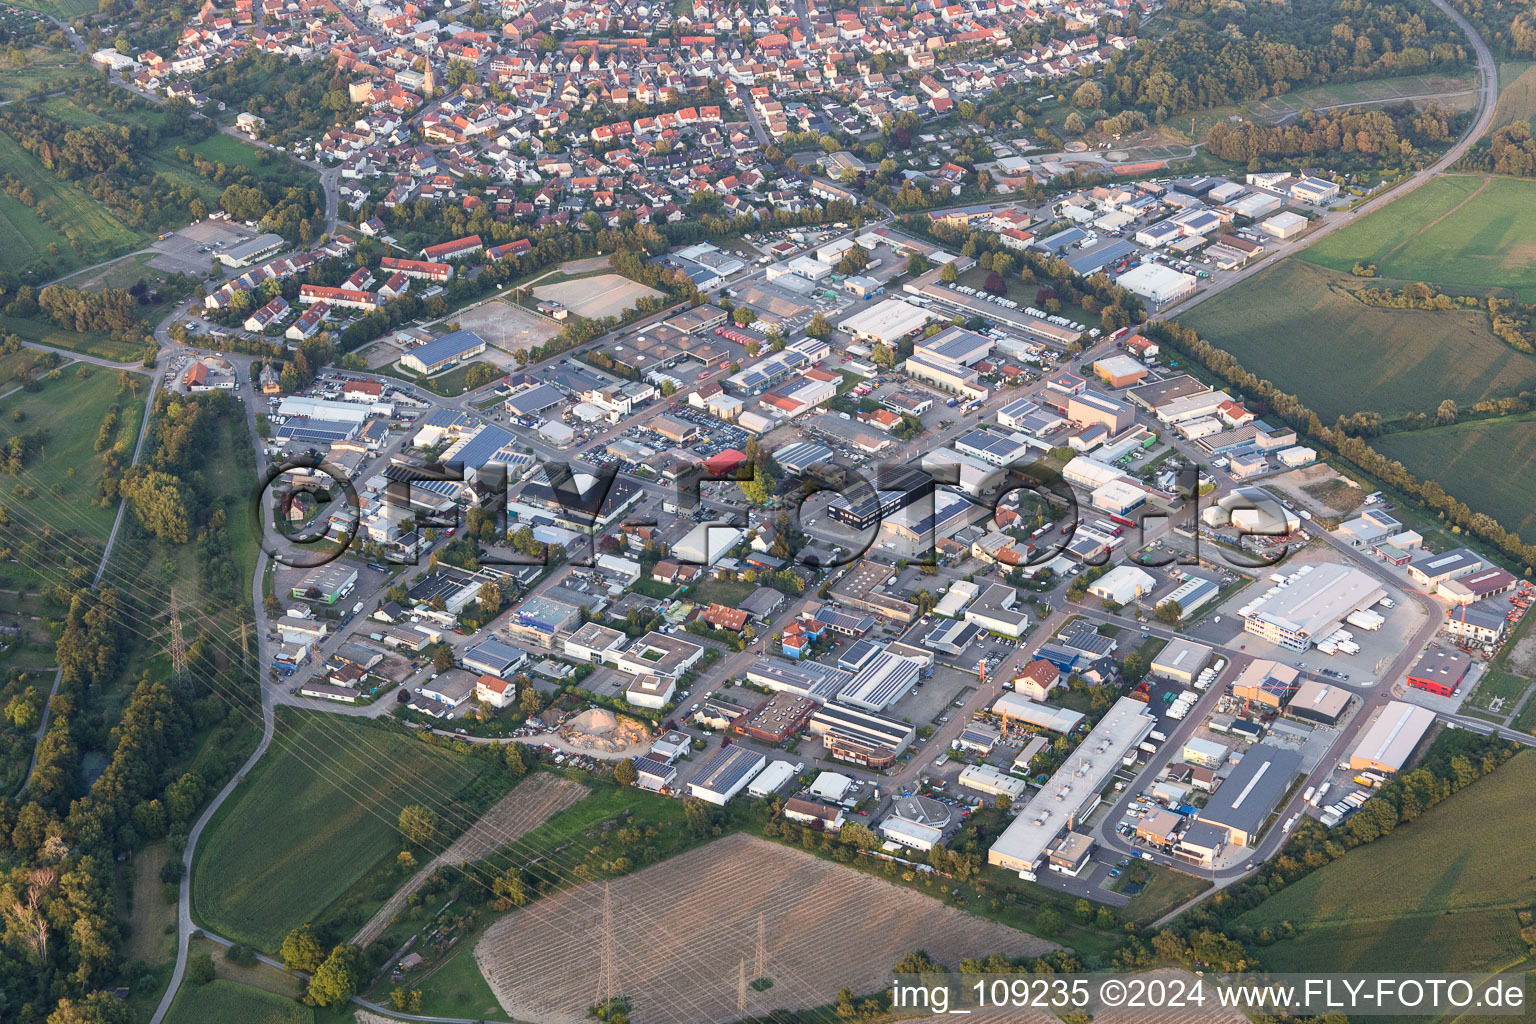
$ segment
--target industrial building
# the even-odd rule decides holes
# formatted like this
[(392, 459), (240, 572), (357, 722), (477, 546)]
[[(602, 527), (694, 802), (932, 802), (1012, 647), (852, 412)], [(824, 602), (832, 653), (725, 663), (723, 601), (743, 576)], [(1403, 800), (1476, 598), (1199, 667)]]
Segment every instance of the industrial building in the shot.
[(1215, 770), (1224, 764), (1229, 754), (1229, 748), (1220, 743), (1191, 736), (1185, 743), (1183, 751), (1183, 758), (1187, 763)]
[(1033, 880), (1048, 850), (1063, 832), (1070, 832), (1091, 813), (1101, 800), (1100, 794), (1112, 774), (1155, 726), (1157, 720), (1146, 712), (1146, 704), (1124, 696), (1117, 701), (1061, 767), (1016, 817), (988, 851), (989, 864), (1018, 872), (1022, 878)]
[(922, 796), (900, 797), (893, 803), (892, 812), (880, 823), (879, 832), (883, 838), (904, 846), (926, 852), (942, 841), (944, 830), (950, 822), (950, 811), (944, 803)]
[(1350, 700), (1350, 692), (1342, 688), (1314, 680), (1306, 680), (1292, 698), (1287, 711), (1292, 716), (1326, 725), (1336, 725), (1348, 707)]
[(855, 340), (869, 344), (881, 344), (893, 346), (908, 335), (920, 330), (929, 323), (941, 319), (938, 315), (920, 306), (897, 299), (890, 298), (868, 307), (841, 321), (837, 327)]
[(988, 710), (1001, 719), (1005, 735), (1012, 735), (1018, 732), (1031, 733), (1042, 730), (1069, 735), (1086, 717), (1081, 713), (1036, 702), (1018, 693), (1003, 692)]
[(1459, 548), (1439, 554), (1427, 553), (1411, 560), (1406, 567), (1409, 576), (1427, 590), (1434, 590), (1446, 582), (1472, 574), (1486, 565), (1482, 558), (1468, 548)]
[(1027, 629), (1030, 621), (1027, 613), (1012, 609), (1018, 593), (1014, 587), (1001, 584), (992, 584), (963, 613), (965, 621), (991, 631), (1013, 638), (1019, 638)]
[(1093, 362), (1093, 370), (1108, 387), (1115, 388), (1128, 387), (1140, 383), (1148, 374), (1146, 366), (1139, 361), (1127, 355), (1117, 354)]
[(761, 742), (777, 745), (785, 742), (802, 731), (820, 705), (811, 698), (779, 691), (766, 699), (746, 714), (736, 718), (731, 727), (733, 731)]
[(1498, 566), (1488, 566), (1438, 584), (1436, 591), (1440, 596), (1457, 605), (1467, 605), (1513, 590), (1518, 582), (1515, 576)]
[(1129, 404), (1103, 394), (1086, 390), (1068, 398), (1065, 409), (1067, 417), (1073, 421), (1087, 426), (1102, 425), (1111, 435), (1118, 434), (1134, 424), (1134, 410)]
[(1449, 697), (1457, 692), (1472, 662), (1470, 656), (1455, 648), (1434, 647), (1424, 651), (1406, 674), (1406, 685), (1440, 696)]
[(1259, 743), (1249, 748), (1227, 779), (1198, 812), (1197, 821), (1226, 830), (1228, 843), (1245, 847), (1253, 845), (1266, 821), (1288, 791), (1302, 764), (1299, 753)]
[(1293, 575), (1286, 585), (1275, 587), (1243, 610), (1245, 630), (1283, 648), (1303, 652), (1335, 631), (1343, 620), (1354, 611), (1368, 608), (1387, 595), (1386, 589), (1372, 577), (1358, 569), (1335, 563), (1310, 565), (1312, 571)]
[(744, 746), (734, 745), (722, 749), (709, 759), (688, 785), (690, 795), (709, 803), (722, 806), (741, 791), (763, 768), (766, 762), (764, 755)]
[(870, 711), (884, 711), (918, 680), (921, 666), (914, 660), (882, 650), (854, 675), (848, 684), (836, 697), (840, 703)]
[(1254, 659), (1244, 667), (1233, 682), (1232, 691), (1234, 698), (1275, 710), (1283, 708), (1296, 690), (1300, 673), (1293, 667), (1268, 659)]
[(786, 761), (772, 761), (747, 786), (748, 795), (756, 797), (767, 797), (777, 792), (795, 776), (793, 765)]
[(1418, 744), (1435, 720), (1435, 714), (1430, 709), (1400, 701), (1391, 701), (1383, 709), (1361, 738), (1350, 755), (1349, 766), (1351, 770), (1373, 770), (1385, 773), (1397, 773), (1408, 762)]
[(1121, 275), (1115, 283), (1143, 299), (1156, 310), (1160, 310), (1194, 292), (1198, 286), (1198, 278), (1152, 262), (1147, 262)]
[(1011, 800), (1016, 800), (1026, 791), (1027, 786), (1024, 780), (999, 770), (991, 764), (970, 765), (961, 770), (958, 779), (960, 785), (993, 796), (1004, 796)]
[(313, 568), (290, 592), (295, 599), (332, 605), (351, 592), (358, 579), (358, 571), (355, 566), (336, 561)]
[(1124, 605), (1152, 592), (1156, 585), (1156, 579), (1144, 570), (1134, 566), (1122, 564), (1118, 565), (1089, 585), (1087, 592), (1094, 597), (1120, 605)]
[(1174, 637), (1151, 662), (1150, 669), (1153, 675), (1189, 686), (1210, 662), (1214, 653), (1211, 647), (1179, 637)]
[(874, 768), (890, 767), (916, 736), (910, 725), (887, 717), (834, 702), (824, 705), (811, 717), (808, 731), (823, 738), (829, 756)]

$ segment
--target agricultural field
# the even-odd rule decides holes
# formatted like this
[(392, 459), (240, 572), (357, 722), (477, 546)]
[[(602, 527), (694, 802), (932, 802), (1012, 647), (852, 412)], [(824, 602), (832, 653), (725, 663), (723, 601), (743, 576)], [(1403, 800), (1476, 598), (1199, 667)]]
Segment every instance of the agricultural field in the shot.
[[(1299, 397), (1328, 424), (1340, 415), (1367, 409), (1389, 416), (1418, 410), (1432, 415), (1440, 401), (1449, 397), (1465, 408), (1484, 398), (1517, 393), (1536, 379), (1536, 357), (1515, 351), (1492, 334), (1486, 314), (1473, 311), (1430, 312), (1365, 306), (1344, 290), (1371, 283), (1289, 258), (1205, 302), (1177, 319), (1216, 346), (1233, 354), (1247, 369)], [(1332, 243), (1337, 233), (1306, 252)]]
[(1286, 888), (1238, 919), (1258, 929), (1290, 922), (1298, 935), (1259, 950), (1266, 967), (1277, 970), (1384, 971), (1493, 971), (1518, 964), (1529, 956), (1515, 915), (1536, 901), (1536, 878), (1530, 871), (1527, 840), (1529, 795), (1536, 782), (1536, 754), (1524, 751), (1492, 774), (1387, 836), (1353, 851)]
[[(7, 252), (9, 261), (21, 266), (35, 258), (53, 259), (48, 246), (54, 244), (58, 258), (68, 267), (90, 264), (131, 248), (142, 237), (75, 183), (64, 181), (47, 171), (7, 135), (0, 133), (0, 165), (28, 191), (36, 202), (29, 206), (20, 198), (0, 194), (0, 251)], [(46, 219), (37, 212), (41, 206), (47, 213)], [(79, 242), (78, 252), (69, 242)]]
[[(7, 496), (6, 503), (13, 517), (29, 534), (47, 529), (68, 534), (84, 560), (93, 564), (116, 516), (116, 503), (102, 506), (98, 487), (104, 465), (95, 445), (109, 408), (119, 406), (118, 424), (111, 438), (131, 453), (148, 391), (148, 379), (136, 374), (137, 393), (119, 390), (118, 372), (85, 364), (71, 364), (61, 369), (58, 380), (45, 380), (37, 391), (17, 390), (0, 400), (0, 409), (13, 435), (36, 435), (41, 447), (25, 461), (16, 485), (30, 489), (31, 497)], [(0, 579), (11, 579), (20, 566), (7, 566)], [(58, 573), (63, 561), (52, 567)], [(16, 541), (26, 540), (18, 533)]]
[(1497, 288), (1514, 290), (1525, 303), (1536, 301), (1536, 181), (1468, 175), (1444, 175), (1302, 251), (1299, 260), (1347, 274), (1357, 261), (1377, 264), (1381, 277), (1396, 281), (1422, 281), (1484, 292)]
[(1478, 421), (1427, 430), (1389, 434), (1372, 439), (1372, 446), (1385, 455), (1400, 462), (1420, 479), (1434, 479), (1451, 495), (1498, 520), (1504, 527), (1528, 540), (1536, 539), (1536, 445), (1536, 414), (1512, 418)]
[(442, 812), (472, 778), (472, 767), (460, 757), (392, 730), (320, 712), (281, 713), (273, 747), (247, 778), (240, 791), (219, 810), (198, 848), (191, 882), (195, 917), (219, 933), (270, 952), (278, 948), (284, 935), (298, 924), (315, 920), (351, 886), (401, 847), (396, 818), (407, 803), (427, 803)]
[(1517, 120), (1529, 121), (1536, 117), (1536, 63), (1525, 61), (1500, 63), (1497, 69), (1500, 89), (1494, 113), (1493, 127), (1498, 128)]
[(573, 780), (545, 773), (539, 773), (526, 779), (508, 793), (443, 851), (420, 868), (374, 915), (350, 941), (364, 948), (381, 934), (394, 916), (404, 909), (410, 897), (442, 866), (453, 867), (487, 857), (588, 795), (587, 787)]
[(288, 998), (237, 982), (218, 979), (202, 986), (183, 984), (165, 1019), (166, 1024), (205, 1024), (212, 1021), (220, 1021), (229, 1024), (314, 1024), (315, 1014), (312, 1009)]
[(144, 343), (114, 340), (109, 334), (98, 332), (79, 332), (58, 326), (44, 315), (23, 318), (0, 314), (0, 333), (18, 335), (23, 341), (113, 361), (139, 363), (146, 347)]
[(475, 949), (476, 960), (505, 1012), (514, 1018), (552, 1024), (583, 1024), (592, 1001), (605, 894), (611, 910), (616, 966), (615, 992), (628, 998), (636, 1022), (686, 1018), (700, 1024), (738, 1020), (737, 979), (743, 957), (753, 980), (760, 920), (767, 955), (761, 975), (773, 983), (762, 990), (748, 989), (747, 1010), (752, 1015), (825, 1004), (844, 986), (866, 993), (886, 983), (892, 963), (918, 948), (944, 963), (996, 951), (1013, 957), (1039, 955), (1054, 944), (972, 915), (884, 880), (797, 850), (738, 833), (611, 882), (591, 882), (539, 900), (491, 924)]

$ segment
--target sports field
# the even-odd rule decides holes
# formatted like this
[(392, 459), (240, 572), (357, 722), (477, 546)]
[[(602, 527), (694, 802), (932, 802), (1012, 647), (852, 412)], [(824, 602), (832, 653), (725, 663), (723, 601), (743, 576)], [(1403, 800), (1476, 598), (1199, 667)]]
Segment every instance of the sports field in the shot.
[(1531, 870), (1528, 817), (1530, 794), (1536, 783), (1536, 755), (1528, 751), (1392, 834), (1351, 852), (1281, 891), (1238, 919), (1257, 928), (1291, 922), (1299, 935), (1258, 951), (1269, 969), (1345, 971), (1492, 970), (1524, 960), (1529, 951), (1520, 939), (1516, 914), (1536, 901), (1536, 876)]
[(1529, 540), (1536, 539), (1536, 454), (1536, 416), (1529, 415), (1418, 431), (1384, 435), (1371, 442), (1381, 453), (1400, 462), (1420, 479), (1433, 479), (1455, 497), (1476, 510), (1492, 515), (1506, 528)]
[(293, 926), (316, 919), (359, 879), (402, 848), (396, 822), (402, 805), (419, 802), (442, 810), (471, 779), (473, 767), (463, 758), (394, 731), (321, 712), (283, 712), (271, 747), (236, 795), (221, 808), (199, 845), (192, 877), (193, 916), (216, 932), (272, 953)]
[[(964, 912), (928, 896), (804, 852), (738, 833), (608, 883), (594, 881), (544, 898), (493, 923), (475, 948), (476, 960), (505, 1011), (513, 1018), (551, 1024), (582, 1024), (593, 1001), (606, 890), (616, 956), (615, 991), (630, 999), (638, 1023), (680, 1020), (706, 1024), (738, 1020), (737, 983), (743, 957), (749, 980), (763, 975), (773, 981), (764, 991), (748, 990), (746, 1015), (763, 1015), (777, 1009), (807, 1008), (831, 1002), (844, 985), (863, 993), (887, 983), (892, 965), (904, 954), (921, 949), (943, 963), (994, 952), (1014, 957), (1036, 955), (1053, 947), (1050, 942)], [(759, 928), (765, 958), (760, 972), (756, 962)]]
[(314, 1010), (295, 1001), (248, 985), (226, 980), (215, 980), (205, 985), (182, 984), (165, 1020), (165, 1024), (206, 1024), (216, 1021), (232, 1024), (313, 1024), (315, 1017)]
[(534, 286), (533, 293), (538, 299), (559, 301), (577, 315), (589, 318), (615, 317), (632, 308), (641, 297), (659, 298), (663, 293), (616, 274), (600, 274), (552, 284)]
[(1356, 261), (1375, 263), (1384, 278), (1477, 289), (1508, 288), (1517, 291), (1524, 302), (1536, 302), (1536, 181), (1463, 175), (1442, 176), (1304, 250), (1298, 258), (1314, 264), (1347, 273)]
[(1343, 289), (1370, 283), (1288, 258), (1177, 318), (1217, 347), (1232, 353), (1248, 370), (1299, 397), (1328, 424), (1338, 416), (1365, 409), (1389, 415), (1413, 411), (1432, 413), (1443, 398), (1452, 398), (1464, 407), (1488, 397), (1514, 394), (1536, 380), (1536, 357), (1515, 351), (1491, 334), (1486, 315), (1473, 311), (1426, 312), (1365, 306)]

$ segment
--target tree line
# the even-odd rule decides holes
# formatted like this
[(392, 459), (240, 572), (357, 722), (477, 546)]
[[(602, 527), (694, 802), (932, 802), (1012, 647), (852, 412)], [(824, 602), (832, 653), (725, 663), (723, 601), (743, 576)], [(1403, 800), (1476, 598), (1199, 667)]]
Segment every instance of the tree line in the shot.
[(1527, 569), (1536, 566), (1536, 544), (1527, 543), (1485, 512), (1477, 511), (1447, 493), (1435, 480), (1419, 480), (1399, 462), (1381, 455), (1362, 437), (1351, 436), (1343, 430), (1325, 426), (1315, 412), (1297, 398), (1245, 369), (1233, 355), (1211, 345), (1193, 330), (1170, 320), (1149, 325), (1142, 330), (1148, 337), (1198, 363), (1233, 388), (1252, 399), (1255, 406), (1268, 410), (1319, 448), (1333, 452), (1368, 475), (1416, 499), (1450, 525), (1484, 541)]
[(1294, 124), (1280, 125), (1257, 121), (1219, 122), (1211, 127), (1206, 142), (1209, 152), (1224, 160), (1252, 165), (1254, 170), (1264, 166), (1268, 158), (1288, 159), (1327, 153), (1330, 164), (1345, 169), (1383, 164), (1423, 167), (1430, 147), (1448, 145), (1471, 115), (1459, 114), (1433, 102), (1421, 112), (1407, 101), (1400, 105), (1382, 108), (1357, 108), (1331, 112), (1302, 111)]

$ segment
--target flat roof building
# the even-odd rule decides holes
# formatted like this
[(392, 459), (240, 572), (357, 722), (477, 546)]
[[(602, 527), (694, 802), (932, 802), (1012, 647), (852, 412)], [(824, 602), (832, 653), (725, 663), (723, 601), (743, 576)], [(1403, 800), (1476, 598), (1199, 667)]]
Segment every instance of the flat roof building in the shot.
[(1294, 576), (1286, 586), (1277, 588), (1250, 606), (1244, 617), (1245, 630), (1283, 648), (1303, 652), (1335, 630), (1343, 619), (1356, 610), (1368, 608), (1387, 595), (1385, 588), (1372, 577), (1358, 569), (1340, 564), (1326, 563), (1312, 566), (1312, 571)]
[(1153, 674), (1179, 683), (1190, 684), (1211, 661), (1213, 654), (1213, 648), (1179, 637), (1174, 637), (1151, 662), (1150, 669)]
[(1408, 762), (1418, 744), (1435, 720), (1435, 714), (1430, 709), (1400, 701), (1391, 701), (1383, 709), (1361, 738), (1350, 755), (1349, 764), (1351, 770), (1373, 770), (1386, 773), (1397, 773)]
[(688, 784), (689, 794), (711, 804), (723, 806), (746, 786), (763, 768), (766, 762), (765, 755), (743, 746), (734, 745), (722, 749), (712, 756)]
[(1233, 696), (1237, 699), (1277, 710), (1285, 706), (1296, 689), (1300, 674), (1296, 668), (1268, 659), (1254, 659), (1245, 666), (1233, 682), (1232, 689)]
[(1408, 686), (1448, 698), (1456, 693), (1473, 661), (1464, 651), (1453, 648), (1436, 647), (1425, 650), (1414, 665), (1407, 671), (1406, 682)]
[(1291, 700), (1287, 711), (1292, 716), (1327, 725), (1336, 725), (1349, 705), (1350, 692), (1339, 687), (1309, 679), (1303, 683)]
[(1018, 872), (1025, 879), (1033, 879), (1042, 859), (1063, 831), (1072, 831), (1100, 802), (1100, 792), (1124, 759), (1151, 731), (1157, 720), (1146, 713), (1146, 704), (1124, 696), (1117, 701), (1047, 783), (1021, 811), (988, 851), (989, 864)]
[(1231, 774), (1198, 813), (1197, 820), (1226, 830), (1228, 842), (1240, 846), (1252, 846), (1268, 818), (1290, 787), (1302, 764), (1299, 753), (1259, 743), (1249, 748)]

